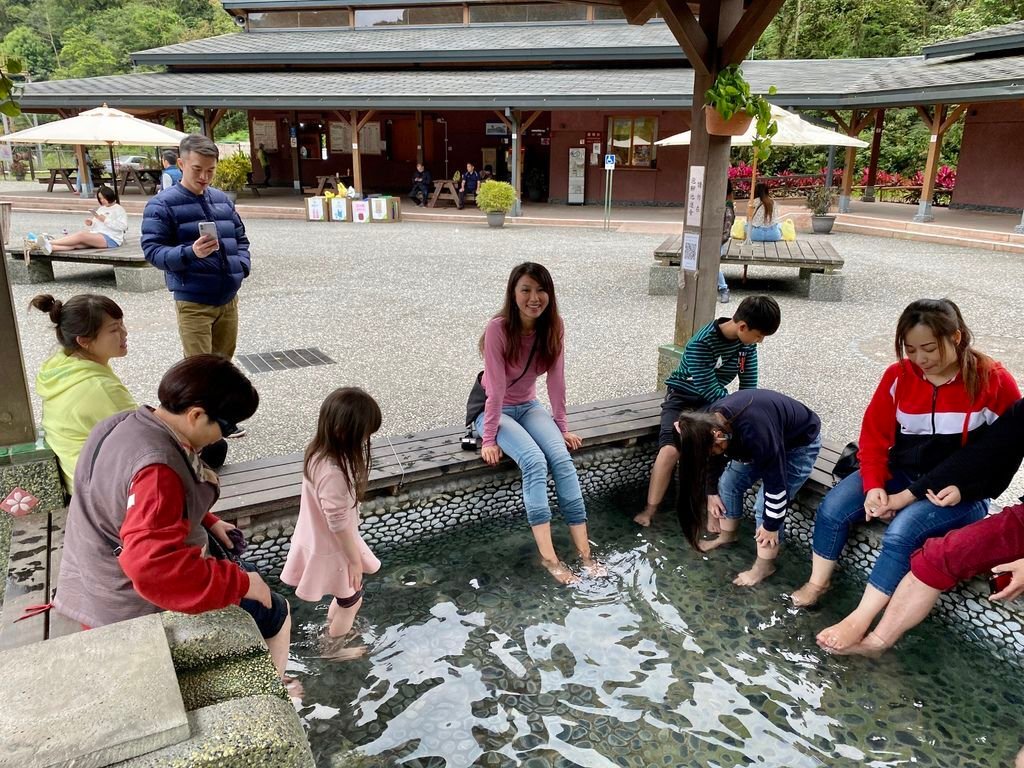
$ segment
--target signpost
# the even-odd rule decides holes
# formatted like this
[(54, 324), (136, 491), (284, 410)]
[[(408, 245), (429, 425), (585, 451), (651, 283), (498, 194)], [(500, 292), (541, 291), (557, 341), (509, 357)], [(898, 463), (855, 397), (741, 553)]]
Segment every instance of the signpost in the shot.
[(604, 167), (606, 172), (605, 185), (604, 212), (604, 231), (609, 230), (610, 226), (613, 175), (616, 164), (616, 154), (605, 154), (604, 159)]

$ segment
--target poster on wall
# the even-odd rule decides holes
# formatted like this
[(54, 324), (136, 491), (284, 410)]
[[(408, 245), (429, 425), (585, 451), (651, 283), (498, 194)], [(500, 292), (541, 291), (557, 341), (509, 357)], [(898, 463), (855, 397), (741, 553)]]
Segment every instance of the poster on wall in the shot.
[[(361, 154), (380, 155), (385, 147), (381, 135), (381, 126), (379, 122), (369, 122), (359, 131), (359, 148)], [(352, 154), (352, 133), (349, 125), (332, 120), (329, 124), (329, 152), (334, 153)]]
[(584, 205), (585, 199), (586, 151), (585, 147), (573, 147), (568, 150), (569, 157), (567, 203), (571, 205)]
[(252, 123), (253, 145), (258, 148), (261, 143), (264, 147), (265, 151), (270, 152), (276, 152), (278, 148), (277, 137), (277, 125), (275, 120), (257, 120), (253, 119)]

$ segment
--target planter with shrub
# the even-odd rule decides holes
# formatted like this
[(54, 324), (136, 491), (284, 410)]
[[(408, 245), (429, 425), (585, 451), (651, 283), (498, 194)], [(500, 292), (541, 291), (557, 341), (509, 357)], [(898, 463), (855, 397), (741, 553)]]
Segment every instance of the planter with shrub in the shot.
[(476, 195), (476, 204), (479, 210), (483, 211), (487, 216), (489, 227), (502, 227), (507, 213), (513, 209), (516, 201), (515, 190), (510, 183), (491, 180), (481, 184), (478, 188)]
[(243, 153), (239, 152), (222, 158), (218, 162), (211, 185), (225, 192), (233, 200), (237, 198), (237, 193), (244, 188), (252, 172), (252, 165), (250, 157)]
[(833, 188), (821, 186), (812, 188), (807, 191), (806, 205), (811, 211), (811, 218), (812, 230), (819, 234), (827, 234), (831, 232), (836, 216), (829, 214), (836, 198)]

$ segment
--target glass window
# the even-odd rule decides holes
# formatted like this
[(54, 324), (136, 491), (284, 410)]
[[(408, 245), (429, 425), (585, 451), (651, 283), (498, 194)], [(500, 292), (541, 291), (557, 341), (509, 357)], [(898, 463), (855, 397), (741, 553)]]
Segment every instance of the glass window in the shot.
[(552, 4), (527, 5), (528, 21), (547, 22), (586, 20), (587, 10), (585, 5)]
[(528, 11), (527, 6), (519, 4), (510, 4), (508, 5), (470, 6), (470, 23), (479, 23), (524, 22), (528, 20)]
[(616, 165), (634, 167), (652, 167), (656, 156), (657, 118), (651, 117), (614, 117), (609, 119), (608, 133), (609, 137), (608, 152), (616, 154)]
[(593, 11), (593, 18), (596, 20), (619, 19), (624, 19), (625, 17), (623, 12), (620, 6), (613, 7), (609, 6), (594, 6)]
[(355, 27), (365, 27), (385, 25), (398, 25), (405, 24), (403, 9), (387, 9), (383, 10), (355, 10)]
[(298, 12), (294, 11), (274, 11), (270, 12), (250, 12), (247, 17), (250, 29), (283, 28), (296, 28), (299, 26), (298, 17)]
[(414, 7), (407, 10), (408, 23), (412, 25), (447, 24), (461, 24), (463, 20), (463, 11), (461, 6), (444, 6), (440, 7)]
[(349, 12), (346, 10), (325, 10), (323, 11), (299, 11), (299, 26), (304, 28), (319, 27), (349, 27), (351, 24)]

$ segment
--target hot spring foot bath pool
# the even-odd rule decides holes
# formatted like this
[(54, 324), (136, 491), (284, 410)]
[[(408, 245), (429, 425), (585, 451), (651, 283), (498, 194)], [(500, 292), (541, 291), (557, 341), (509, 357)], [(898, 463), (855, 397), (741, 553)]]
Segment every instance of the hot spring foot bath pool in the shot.
[[(364, 655), (346, 662), (324, 659), (326, 607), (301, 602), (279, 583), (292, 602), (294, 622), (291, 670), (305, 687), (298, 709), (319, 766), (537, 766), (637, 766), (924, 766), (992, 768), (1011, 765), (1024, 737), (1024, 686), (1016, 669), (957, 639), (950, 629), (929, 619), (880, 660), (828, 656), (813, 643), (816, 632), (846, 615), (859, 601), (861, 586), (841, 580), (818, 611), (795, 610), (784, 597), (808, 576), (810, 556), (798, 546), (783, 550), (776, 575), (752, 590), (732, 586), (731, 579), (753, 561), (753, 522), (745, 520), (739, 544), (702, 556), (685, 546), (672, 512), (662, 512), (650, 529), (638, 529), (629, 518), (641, 505), (636, 495), (619, 494), (588, 503), (591, 537), (609, 575), (562, 588), (540, 567), (528, 525), (520, 518), (460, 528), (441, 538), (381, 554), (382, 572), (366, 578), (366, 598), (348, 647), (366, 646)], [(556, 518), (553, 525), (557, 550), (568, 559), (572, 551), (566, 527)]]

